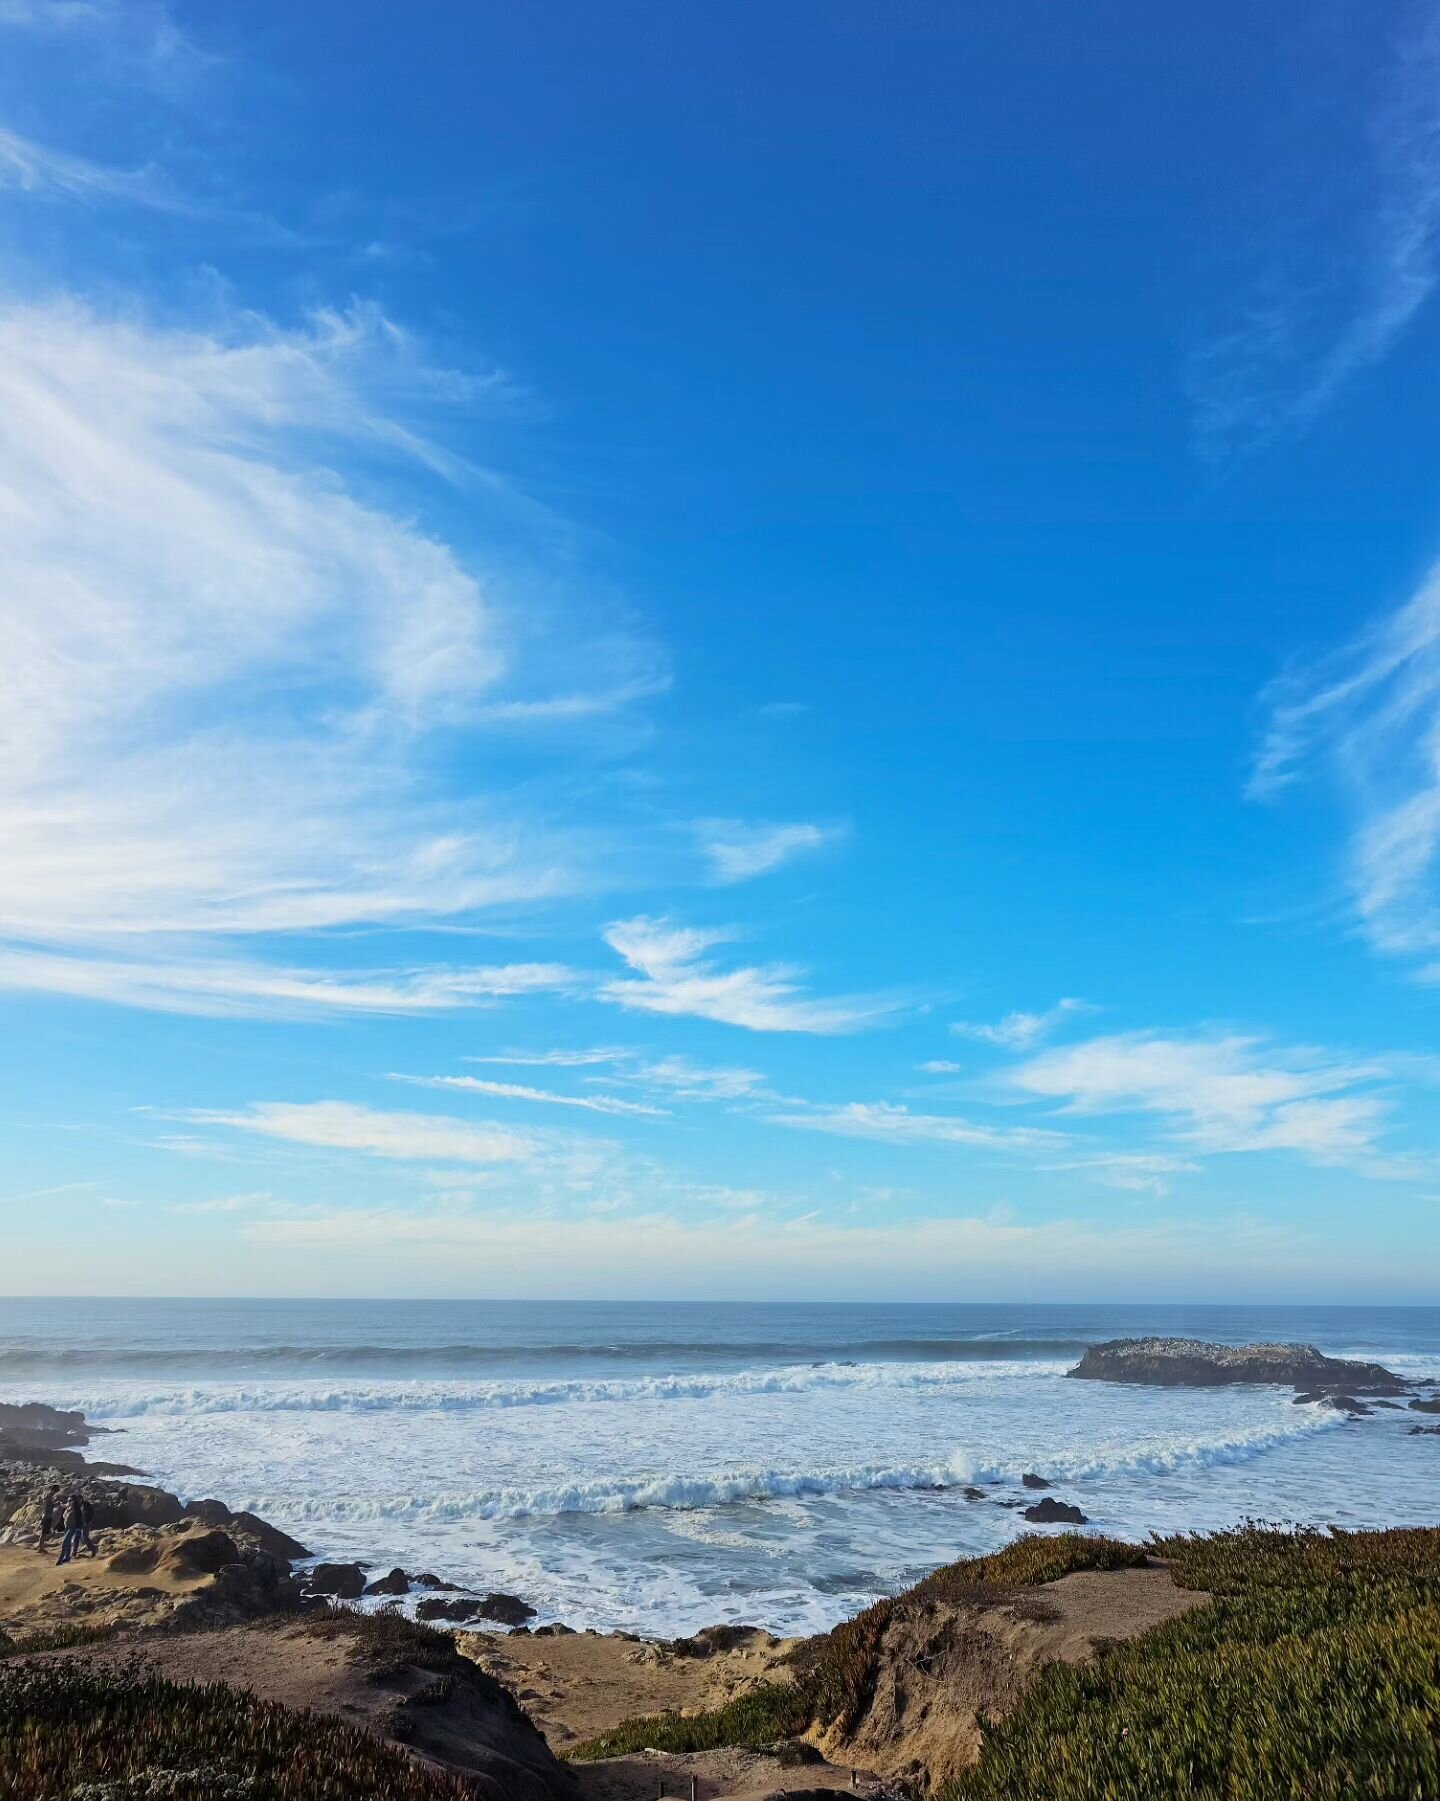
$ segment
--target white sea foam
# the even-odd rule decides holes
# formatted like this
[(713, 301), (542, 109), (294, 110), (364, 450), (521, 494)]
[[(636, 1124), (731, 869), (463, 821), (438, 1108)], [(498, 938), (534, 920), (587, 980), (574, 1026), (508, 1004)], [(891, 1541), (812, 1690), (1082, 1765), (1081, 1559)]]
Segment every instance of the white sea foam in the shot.
[[(780, 1498), (848, 1494), (880, 1490), (938, 1490), (1018, 1479), (1028, 1466), (1028, 1458), (985, 1458), (959, 1446), (943, 1459), (926, 1463), (809, 1469), (755, 1468), (710, 1473), (607, 1477), (522, 1488), (506, 1487), (429, 1494), (298, 1499), (285, 1495), (256, 1495), (248, 1503), (256, 1512), (272, 1511), (294, 1520), (393, 1521), (499, 1520), (570, 1514), (616, 1514), (648, 1509), (699, 1509)], [(1052, 1480), (1167, 1474), (1186, 1467), (1202, 1468), (1237, 1462), (1341, 1424), (1338, 1416), (1306, 1411), (1292, 1422), (1263, 1425), (1225, 1435), (1160, 1438), (1141, 1441), (1126, 1449), (1099, 1454), (1063, 1453), (1046, 1463)]]
[(1064, 1363), (997, 1361), (972, 1364), (834, 1364), (747, 1370), (721, 1375), (703, 1373), (608, 1379), (445, 1381), (316, 1382), (231, 1385), (214, 1383), (143, 1389), (116, 1383), (93, 1393), (65, 1393), (62, 1404), (82, 1410), (91, 1420), (254, 1412), (461, 1412), (557, 1405), (611, 1404), (872, 1389), (963, 1389), (1001, 1379), (1042, 1379), (1062, 1373)]
[[(951, 1343), (948, 1312), (744, 1309), (718, 1317), (681, 1307), (624, 1315), (570, 1308), (295, 1306), (219, 1315), (189, 1306), (97, 1324), (88, 1305), (76, 1340), (61, 1317), (0, 1353), (0, 1397), (78, 1407), (122, 1434), (95, 1443), (95, 1454), (144, 1467), (162, 1486), (254, 1507), (325, 1556), (437, 1571), (469, 1585), (519, 1592), (549, 1621), (673, 1634), (732, 1618), (784, 1631), (817, 1631), (951, 1559), (992, 1551), (1026, 1529), (1020, 1475), (1037, 1470), (1101, 1529), (1123, 1537), (1228, 1526), (1246, 1515), (1352, 1526), (1423, 1522), (1432, 1515), (1433, 1440), (1409, 1436), (1414, 1414), (1381, 1411), (1359, 1422), (1292, 1403), (1285, 1389), (1168, 1390), (1065, 1381), (1079, 1350), (1068, 1320), (1022, 1309), (1016, 1329)], [(1231, 1338), (1299, 1337), (1418, 1376), (1440, 1373), (1440, 1317), (1406, 1339), (1380, 1321), (1372, 1344), (1358, 1325), (1236, 1319)]]

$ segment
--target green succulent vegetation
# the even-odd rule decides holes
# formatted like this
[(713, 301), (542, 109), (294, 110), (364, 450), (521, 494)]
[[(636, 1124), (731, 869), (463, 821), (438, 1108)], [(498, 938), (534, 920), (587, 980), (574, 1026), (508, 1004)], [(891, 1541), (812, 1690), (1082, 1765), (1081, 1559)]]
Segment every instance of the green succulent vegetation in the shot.
[(849, 1728), (862, 1716), (873, 1693), (884, 1631), (892, 1621), (931, 1603), (986, 1603), (1077, 1570), (1132, 1567), (1162, 1556), (1178, 1585), (1208, 1592), (1213, 1599), (1182, 1617), (1113, 1648), (1090, 1666), (1048, 1665), (1009, 1717), (988, 1731), (980, 1764), (948, 1787), (939, 1801), (1410, 1801), (1440, 1797), (1440, 1529), (1356, 1533), (1282, 1530), (1251, 1523), (1232, 1532), (1156, 1540), (1146, 1547), (1072, 1535), (1024, 1538), (994, 1556), (952, 1564), (795, 1652), (792, 1683), (762, 1687), (709, 1713), (633, 1720), (573, 1750), (572, 1757), (606, 1757), (648, 1746), (680, 1752), (726, 1744), (764, 1745), (816, 1726)]
[(113, 1636), (116, 1629), (110, 1625), (63, 1624), (54, 1627), (33, 1631), (16, 1638), (0, 1632), (0, 1658), (69, 1648), (101, 1642)]
[(1212, 1602), (1118, 1647), (1090, 1667), (1049, 1665), (1008, 1718), (988, 1733), (980, 1764), (950, 1787), (942, 1801), (1008, 1801), (1042, 1795), (1049, 1801), (1147, 1801), (1170, 1795), (1209, 1801), (1422, 1801), (1440, 1794), (1440, 1529), (1354, 1533), (1288, 1532), (1253, 1525), (1229, 1533), (1156, 1541), (1177, 1583), (1210, 1591)]
[(220, 1685), (179, 1685), (135, 1671), (112, 1671), (68, 1662), (8, 1664), (0, 1669), (0, 1794), (36, 1801), (378, 1801), (457, 1801), (466, 1791), (461, 1783), (421, 1769), (402, 1752), (333, 1719), (290, 1710)]
[(572, 1759), (588, 1760), (628, 1754), (648, 1747), (673, 1752), (706, 1750), (728, 1745), (760, 1746), (798, 1735), (815, 1722), (846, 1727), (860, 1714), (873, 1691), (882, 1636), (898, 1612), (941, 1602), (986, 1601), (1057, 1578), (1074, 1570), (1129, 1567), (1146, 1562), (1145, 1549), (1098, 1536), (1024, 1537), (997, 1553), (944, 1567), (901, 1596), (883, 1599), (829, 1634), (806, 1642), (792, 1656), (794, 1681), (759, 1686), (715, 1709), (687, 1716), (671, 1713), (630, 1720), (568, 1751)]

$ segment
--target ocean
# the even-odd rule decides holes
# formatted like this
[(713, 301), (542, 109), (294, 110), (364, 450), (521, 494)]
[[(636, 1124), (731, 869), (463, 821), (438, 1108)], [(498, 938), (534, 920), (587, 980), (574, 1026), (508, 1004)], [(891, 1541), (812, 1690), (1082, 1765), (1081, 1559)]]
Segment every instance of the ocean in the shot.
[(1124, 1536), (1227, 1525), (1246, 1517), (1358, 1527), (1436, 1522), (1440, 1515), (1440, 1440), (1409, 1436), (1413, 1413), (1351, 1421), (1272, 1389), (1151, 1390), (1064, 1379), (1087, 1343), (1159, 1332), (1221, 1341), (1306, 1340), (1335, 1355), (1377, 1359), (1406, 1374), (1440, 1376), (1440, 1309), (1153, 1306), (81, 1300), (0, 1300), (0, 1398), (75, 1407), (124, 1436), (94, 1441), (90, 1455), (135, 1464), (189, 1499), (212, 1495), (263, 1514), (325, 1556), (431, 1571), (472, 1586), (513, 1591), (568, 1625), (672, 1635), (731, 1620), (786, 1633), (822, 1629), (946, 1561), (994, 1549), (1022, 1531), (1020, 1475), (1034, 1470), (1102, 1530)]

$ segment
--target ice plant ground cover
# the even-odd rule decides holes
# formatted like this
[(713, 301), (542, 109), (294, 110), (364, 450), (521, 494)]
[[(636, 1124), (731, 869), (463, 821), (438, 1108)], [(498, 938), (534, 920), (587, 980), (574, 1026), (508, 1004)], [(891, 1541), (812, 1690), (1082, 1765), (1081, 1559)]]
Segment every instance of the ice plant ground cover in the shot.
[(1249, 1524), (1228, 1533), (1177, 1536), (1137, 1547), (1101, 1537), (1024, 1538), (998, 1554), (947, 1566), (901, 1596), (880, 1603), (798, 1652), (795, 1683), (765, 1687), (708, 1714), (631, 1721), (577, 1749), (576, 1757), (607, 1757), (645, 1745), (681, 1752), (730, 1743), (764, 1744), (818, 1726), (846, 1730), (873, 1693), (882, 1640), (891, 1621), (937, 1602), (992, 1598), (1085, 1569), (1124, 1569), (1163, 1556), (1177, 1585), (1209, 1592), (1210, 1602), (1081, 1666), (1056, 1663), (1045, 1668), (1008, 1719), (988, 1732), (979, 1765), (943, 1790), (944, 1801), (1006, 1801), (1041, 1793), (1055, 1801), (1144, 1801), (1162, 1793), (1239, 1801), (1292, 1801), (1292, 1797), (1421, 1797), (1440, 1791), (1440, 1528), (1326, 1534)]

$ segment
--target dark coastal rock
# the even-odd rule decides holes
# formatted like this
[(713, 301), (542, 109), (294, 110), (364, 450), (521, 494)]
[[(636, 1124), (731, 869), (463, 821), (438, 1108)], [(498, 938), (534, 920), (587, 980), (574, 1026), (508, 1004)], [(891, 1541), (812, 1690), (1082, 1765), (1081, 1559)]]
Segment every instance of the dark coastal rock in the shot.
[(229, 1529), (253, 1541), (260, 1549), (281, 1560), (303, 1559), (311, 1555), (305, 1546), (288, 1534), (251, 1512), (243, 1510), (232, 1514), (228, 1523)]
[(425, 1623), (443, 1619), (457, 1623), (467, 1623), (481, 1617), (481, 1601), (475, 1597), (459, 1597), (451, 1599), (442, 1599), (438, 1597), (428, 1597), (416, 1603), (415, 1618)]
[(161, 1527), (174, 1524), (185, 1517), (186, 1510), (177, 1496), (161, 1489), (131, 1483), (115, 1483), (96, 1488), (87, 1483), (81, 1487), (95, 1509), (95, 1525), (102, 1527), (116, 1527), (134, 1525)]
[(183, 1569), (190, 1572), (214, 1575), (224, 1566), (238, 1564), (240, 1560), (240, 1551), (234, 1540), (226, 1533), (216, 1528), (190, 1534), (179, 1540), (170, 1556), (177, 1571)]
[(207, 1498), (184, 1504), (182, 1521), (195, 1521), (213, 1528), (227, 1530), (239, 1535), (256, 1548), (284, 1561), (305, 1558), (310, 1554), (302, 1544), (275, 1526), (248, 1511), (234, 1511), (218, 1499)]
[(1166, 1386), (1223, 1386), (1244, 1383), (1287, 1384), (1316, 1395), (1341, 1388), (1351, 1395), (1368, 1392), (1398, 1393), (1408, 1386), (1398, 1375), (1378, 1364), (1329, 1358), (1313, 1346), (1302, 1344), (1254, 1344), (1236, 1347), (1212, 1344), (1203, 1341), (1152, 1337), (1139, 1339), (1119, 1339), (1089, 1347), (1069, 1377)]
[(261, 1551), (246, 1551), (235, 1561), (221, 1566), (215, 1573), (213, 1584), (207, 1595), (198, 1598), (211, 1615), (246, 1618), (297, 1609), (303, 1593), (291, 1573), (288, 1561)]
[(1383, 1399), (1374, 1399), (1371, 1403), (1372, 1408), (1403, 1411), (1401, 1403), (1395, 1401)]
[(480, 1617), (511, 1626), (519, 1626), (535, 1618), (537, 1610), (516, 1596), (499, 1592), (492, 1592), (483, 1597), (480, 1606)]
[(1352, 1417), (1370, 1417), (1373, 1411), (1371, 1407), (1362, 1404), (1352, 1396), (1340, 1394), (1330, 1394), (1323, 1397), (1320, 1404), (1333, 1410), (1343, 1412)]
[(400, 1596), (407, 1595), (411, 1588), (410, 1578), (404, 1569), (397, 1566), (386, 1575), (367, 1584), (363, 1591), (366, 1596)]
[(1087, 1524), (1087, 1518), (1078, 1507), (1048, 1497), (1024, 1510), (1024, 1518), (1034, 1523), (1052, 1523)]
[(225, 1503), (212, 1498), (189, 1502), (186, 1506), (186, 1517), (214, 1527), (223, 1527), (229, 1524), (233, 1516), (232, 1511)]
[(1030, 1490), (1048, 1490), (1052, 1485), (1048, 1480), (1033, 1472), (1027, 1472), (1022, 1475), (1021, 1480), (1023, 1487)]
[(413, 1586), (437, 1592), (460, 1592), (461, 1585), (440, 1578), (432, 1573), (427, 1572), (412, 1576)]
[(570, 1627), (562, 1622), (555, 1622), (534, 1629), (533, 1637), (554, 1637), (577, 1636), (576, 1629)]
[(425, 1621), (444, 1619), (459, 1623), (468, 1623), (481, 1619), (512, 1627), (519, 1627), (536, 1616), (536, 1610), (517, 1597), (502, 1593), (491, 1593), (481, 1597), (461, 1596), (448, 1600), (433, 1596), (422, 1599), (415, 1608), (416, 1618)]
[(963, 1499), (970, 1502), (979, 1501), (986, 1498), (984, 1489), (974, 1485), (966, 1485), (962, 1490)]
[(1440, 1427), (1417, 1426), (1409, 1428), (1407, 1436), (1440, 1436)]
[(760, 1629), (742, 1624), (723, 1623), (704, 1628), (693, 1635), (672, 1640), (669, 1648), (674, 1656), (703, 1659), (719, 1654), (725, 1654), (748, 1642)]
[(305, 1584), (311, 1593), (344, 1600), (357, 1599), (363, 1594), (365, 1583), (364, 1572), (358, 1563), (329, 1563), (321, 1562), (305, 1573)]
[(89, 1427), (82, 1412), (59, 1410), (44, 1404), (31, 1403), (0, 1403), (0, 1434), (34, 1449), (79, 1446), (87, 1444), (92, 1433), (101, 1429)]
[(1411, 1410), (1424, 1413), (1440, 1413), (1440, 1397), (1430, 1399), (1411, 1399), (1408, 1404)]

